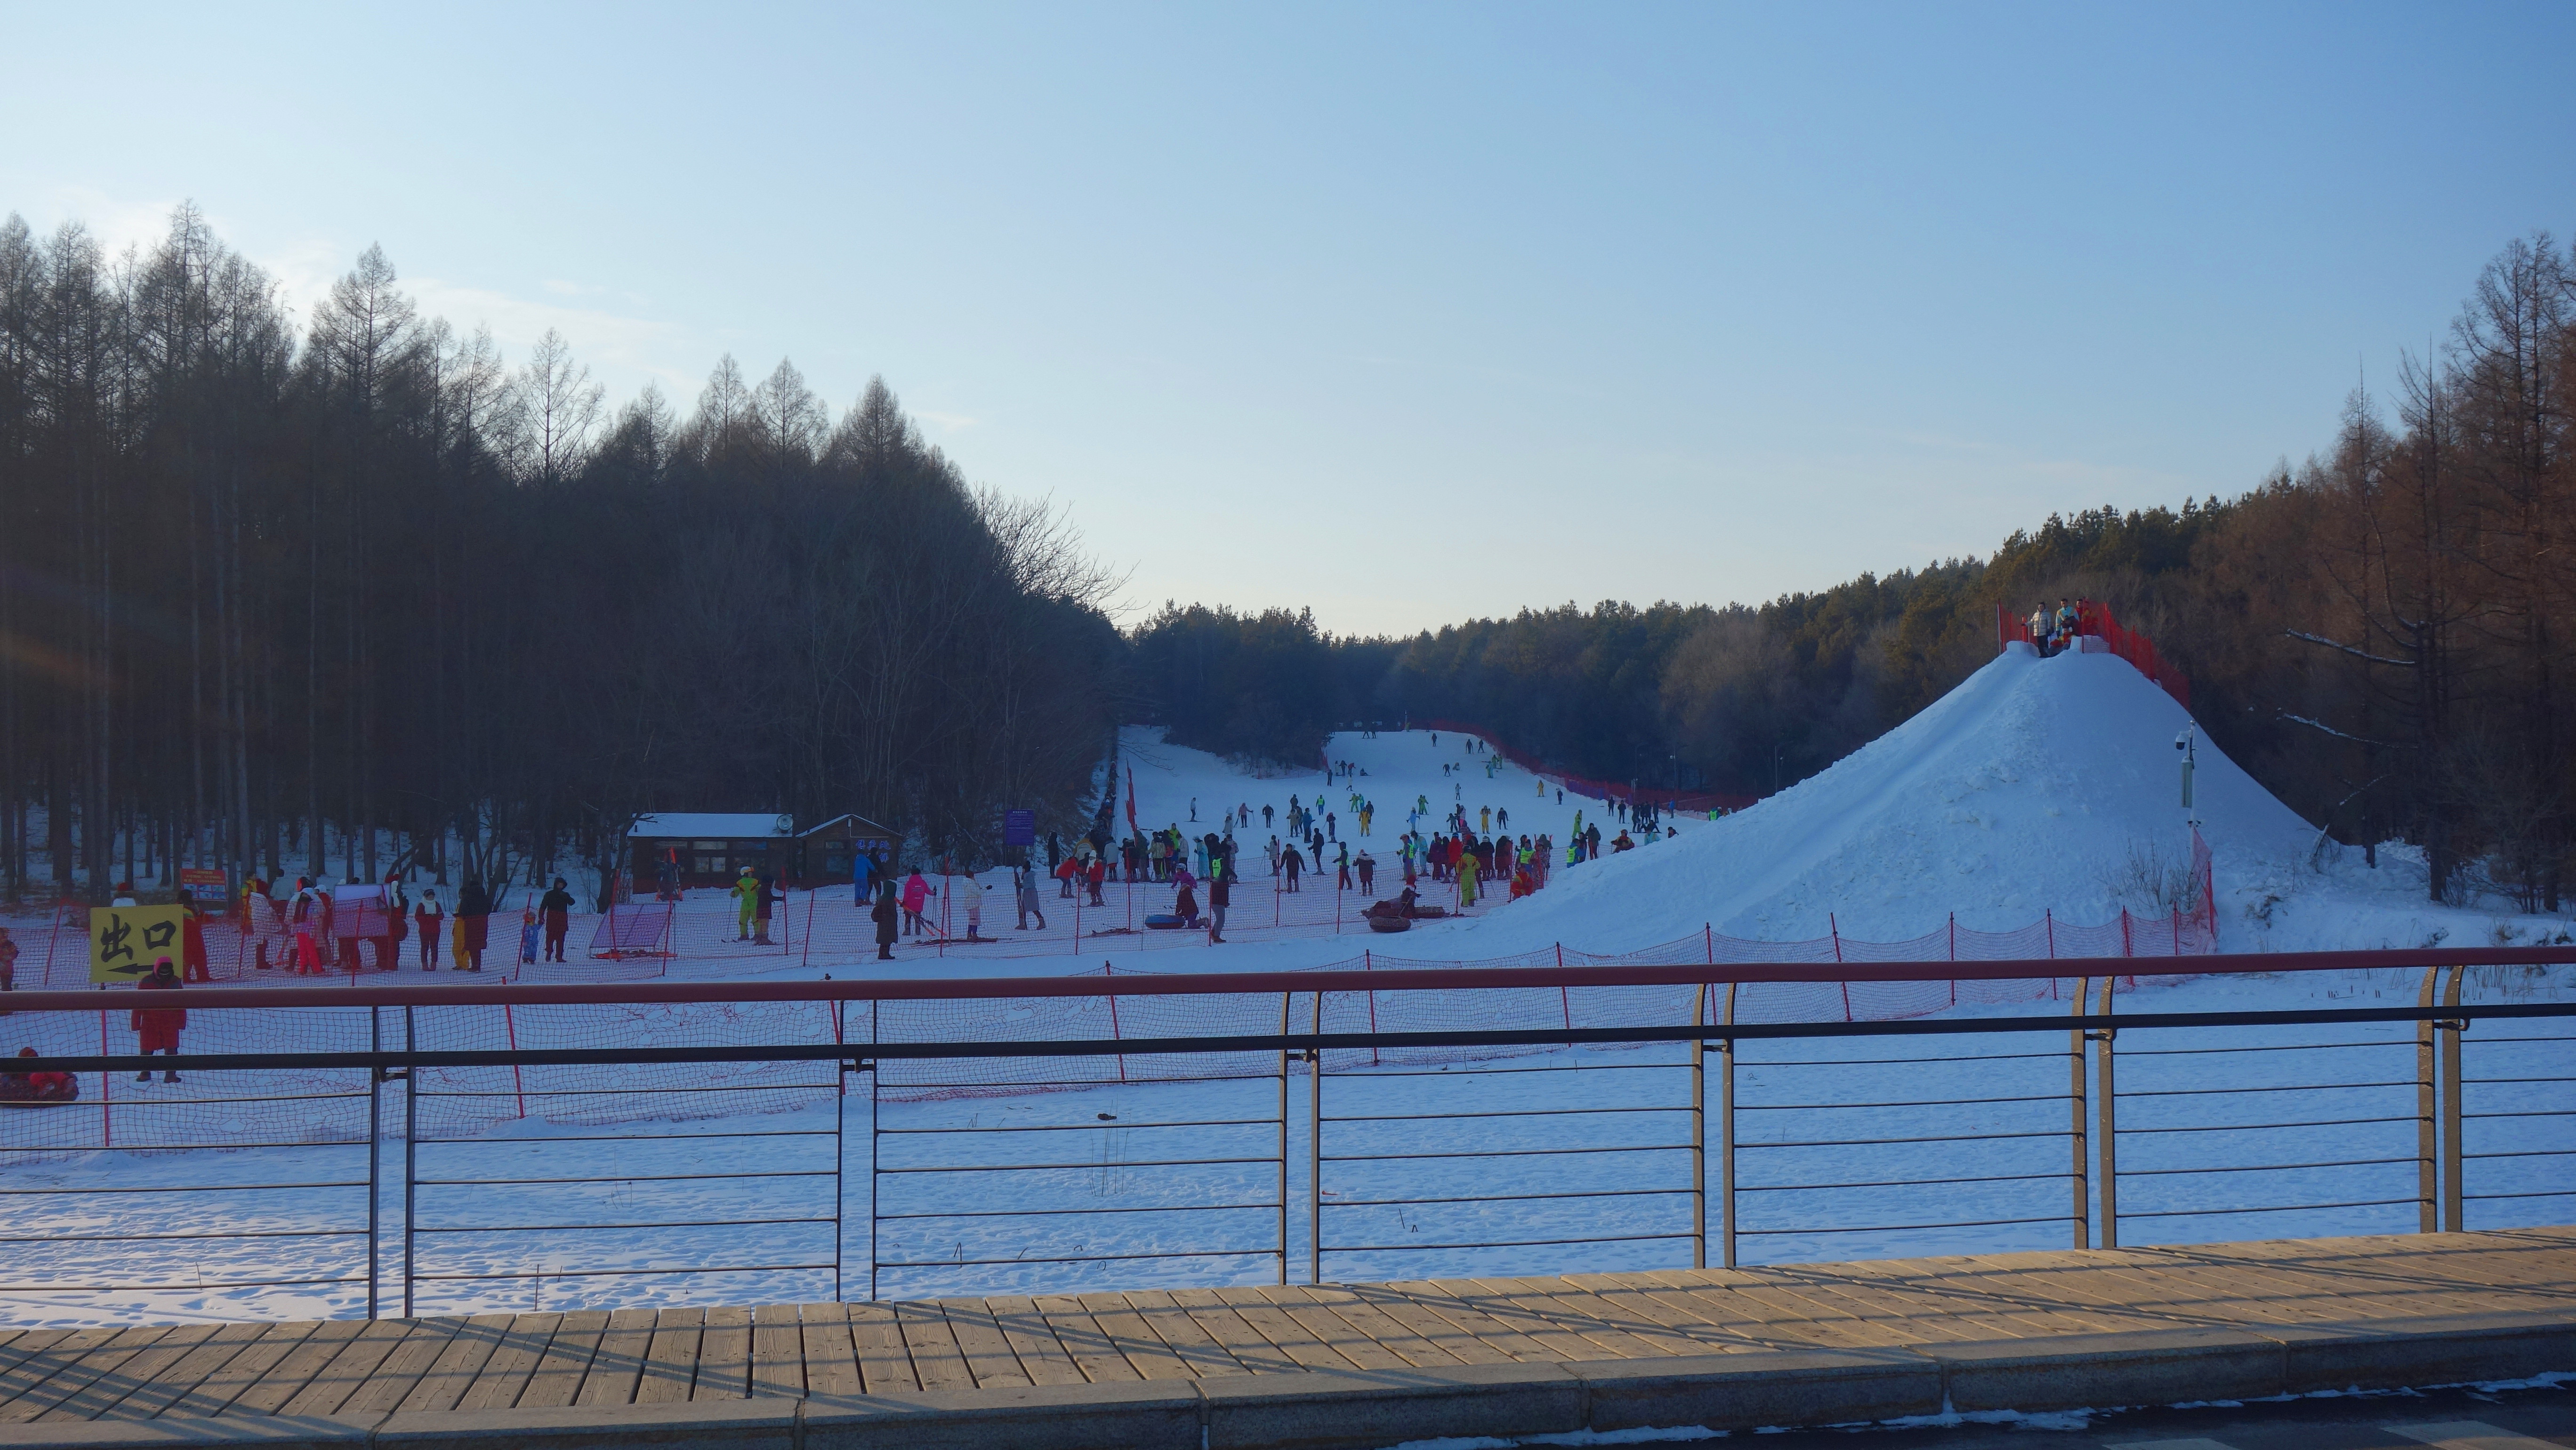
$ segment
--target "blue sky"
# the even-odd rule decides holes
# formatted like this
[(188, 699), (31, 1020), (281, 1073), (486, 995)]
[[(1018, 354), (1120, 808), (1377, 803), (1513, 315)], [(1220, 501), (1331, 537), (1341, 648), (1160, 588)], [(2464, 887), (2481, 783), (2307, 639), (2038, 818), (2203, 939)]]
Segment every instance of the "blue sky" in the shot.
[(2576, 6), (1969, 5), (565, 7), (8, 6), (11, 70), (0, 104), (0, 210), (146, 242), (183, 197), (306, 300), (377, 241), (427, 307), (463, 327), (488, 322), (513, 360), (558, 326), (620, 401), (651, 378), (684, 410), (722, 352), (757, 376), (790, 357), (837, 412), (879, 372), (976, 482), (1063, 503), (1097, 552), (1131, 574), (1126, 601), (1310, 605), (1329, 628), (1396, 631), (1571, 599), (1749, 600), (1973, 551), (2056, 510), (2236, 493), (2326, 440), (2345, 392), (2438, 342), (2481, 265), (2515, 235), (2576, 230)]

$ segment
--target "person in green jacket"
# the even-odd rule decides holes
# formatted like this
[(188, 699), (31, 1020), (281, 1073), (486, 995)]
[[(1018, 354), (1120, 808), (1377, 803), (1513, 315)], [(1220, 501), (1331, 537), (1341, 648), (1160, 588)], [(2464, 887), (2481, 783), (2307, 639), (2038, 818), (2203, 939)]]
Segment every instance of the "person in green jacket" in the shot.
[(759, 884), (752, 867), (743, 866), (730, 894), (736, 899), (738, 910), (738, 941), (750, 941), (752, 934), (752, 926), (758, 902)]

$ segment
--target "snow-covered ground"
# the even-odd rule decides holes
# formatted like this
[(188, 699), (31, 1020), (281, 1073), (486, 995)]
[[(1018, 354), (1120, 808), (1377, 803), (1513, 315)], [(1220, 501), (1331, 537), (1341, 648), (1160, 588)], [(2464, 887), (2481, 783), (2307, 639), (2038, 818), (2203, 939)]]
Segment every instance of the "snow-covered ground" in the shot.
[[(1151, 1081), (1171, 1065), (1123, 1060), (906, 1067), (845, 1097), (810, 1068), (429, 1076), (417, 1142), (405, 1148), (403, 1086), (386, 1087), (374, 1202), (383, 1303), (399, 1308), (409, 1151), (416, 1307), (435, 1311), (1255, 1281), (1320, 1269), (1326, 1280), (1615, 1268), (1691, 1261), (1690, 1074), (1681, 1048), (1603, 1048), (1401, 1063), (1338, 1056), (1326, 1064), (1321, 1187), (1310, 1176), (1309, 1078), (1245, 1059), (1223, 1080)], [(1151, 951), (1088, 934), (1057, 956), (1004, 958), (910, 947), (890, 966), (863, 950), (685, 956), (667, 970), (689, 977), (898, 976), (1313, 968), (1394, 943), (1408, 960), (1461, 961), (1632, 950), (1696, 935), (1907, 939), (1945, 924), (1992, 931), (2147, 908), (2137, 862), (2178, 861), (2189, 841), (2175, 797), (2177, 707), (2115, 658), (2003, 656), (1923, 716), (1764, 804), (1621, 856), (1564, 870), (1536, 897), (1392, 939), (1260, 931), (1258, 916), (1227, 945)], [(366, 1084), (283, 1075), (112, 1087), (116, 1146), (99, 1148), (97, 1106), (0, 1113), (0, 1253), (0, 1319), (25, 1324), (354, 1313), (365, 1305)], [(1736, 1075), (1738, 1248), (1747, 1263), (2055, 1247), (2072, 1241), (2067, 1042), (2056, 1033), (1745, 1042)], [(2120, 1237), (2129, 1243), (2404, 1230), (2416, 1225), (2414, 1029), (2405, 1024), (2120, 1035)], [(2552, 939), (2565, 922), (2426, 906), (2398, 851), (2376, 872), (2329, 844), (2201, 741), (2199, 811), (2215, 856), (2221, 947), (2229, 952)], [(1259, 808), (1319, 796), (1351, 838), (1353, 791), (1379, 808), (1369, 836), (1387, 881), (1408, 811), (1510, 809), (1512, 831), (1569, 836), (1579, 801), (1443, 732), (1334, 737), (1330, 752), (1365, 774), (1262, 779), (1138, 729), (1123, 739), (1141, 824), (1218, 830), (1227, 807), (1251, 806), (1247, 860), (1267, 841)], [(2482, 1024), (2466, 1036), (2470, 1227), (2566, 1222), (2576, 1208), (2576, 1089), (2562, 1079), (2576, 1029), (2542, 1021)], [(816, 1014), (556, 1019), (457, 1011), (473, 1041), (645, 1042), (712, 1030), (770, 1041), (861, 1029)], [(2147, 981), (2120, 1012), (2414, 1001), (2417, 982), (2337, 973)], [(129, 1035), (89, 1019), (0, 1021), (0, 1049), (125, 1047)], [(1691, 1004), (1573, 995), (1567, 1020), (1676, 1021)], [(1463, 1010), (1448, 993), (1337, 1002), (1399, 1028)], [(1039, 1007), (997, 1003), (906, 1029), (1028, 1033)], [(2473, 993), (2568, 999), (2576, 973), (2481, 974)], [(1188, 1007), (1128, 998), (1129, 1036), (1154, 1012), (1277, 1013), (1254, 1002)], [(1935, 1015), (2062, 1014), (2043, 994)], [(284, 1026), (192, 1024), (200, 1051)], [(365, 1027), (296, 1014), (305, 1038), (343, 1040)]]

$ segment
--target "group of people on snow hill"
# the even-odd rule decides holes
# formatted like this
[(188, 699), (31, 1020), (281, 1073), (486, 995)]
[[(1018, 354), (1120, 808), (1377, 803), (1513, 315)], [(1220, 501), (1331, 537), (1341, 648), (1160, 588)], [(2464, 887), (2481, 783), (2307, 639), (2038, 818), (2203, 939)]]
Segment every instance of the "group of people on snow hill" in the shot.
[(2043, 658), (2066, 650), (2078, 636), (2099, 632), (2093, 623), (2091, 602), (2080, 598), (2071, 601), (2062, 596), (2055, 610), (2051, 611), (2044, 602), (2033, 611), (2026, 623), (2030, 635)]
[[(1176, 887), (1173, 913), (1187, 930), (1206, 925), (1212, 943), (1224, 943), (1223, 931), (1236, 877), (1237, 842), (1230, 836), (1209, 833), (1193, 843), (1197, 870), (1186, 860), (1177, 863), (1169, 880)], [(1202, 917), (1197, 889), (1203, 879), (1207, 885), (1206, 914)]]
[(1499, 888), (1515, 899), (1543, 887), (1553, 854), (1553, 841), (1546, 835), (1512, 837), (1508, 832), (1488, 837), (1468, 829), (1423, 838), (1408, 832), (1399, 846), (1405, 884), (1410, 887), (1424, 873), (1437, 882), (1456, 882), (1463, 906)]

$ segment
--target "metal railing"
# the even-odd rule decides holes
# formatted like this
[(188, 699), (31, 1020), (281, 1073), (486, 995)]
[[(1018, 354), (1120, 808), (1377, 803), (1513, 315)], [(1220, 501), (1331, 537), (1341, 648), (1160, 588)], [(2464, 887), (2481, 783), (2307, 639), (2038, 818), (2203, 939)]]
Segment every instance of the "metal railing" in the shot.
[[(1827, 980), (1817, 968), (1669, 966), (1149, 977), (1022, 979), (589, 987), (317, 988), (168, 994), (253, 1044), (326, 994), (344, 1050), (196, 1052), (151, 1061), (218, 1091), (145, 1104), (119, 1100), (115, 1142), (85, 1143), (61, 1107), (0, 1112), (0, 1293), (109, 1315), (183, 1292), (230, 1304), (255, 1291), (297, 1289), (296, 1312), (384, 1313), (390, 1278), (402, 1313), (595, 1304), (1078, 1290), (1109, 1285), (1342, 1280), (1864, 1256), (1912, 1243), (2038, 1248), (2343, 1221), (2415, 1206), (2418, 1230), (2465, 1228), (2470, 1206), (2576, 1200), (2576, 1099), (2559, 1022), (2576, 1002), (2463, 991), (2472, 971), (2576, 964), (2576, 950), (2212, 959), (2210, 976), (2333, 970), (2398, 998), (2389, 1005), (2144, 1013), (2116, 1009), (2125, 978), (2056, 978), (2063, 1013), (1856, 1022), (1754, 1021), (1755, 985)], [(1504, 1024), (1535, 1001), (1553, 1023), (1336, 1032), (1336, 1020), (1419, 1020), (1407, 1002)], [(605, 1046), (520, 1046), (546, 1013), (600, 1013)], [(92, 993), (17, 993), (0, 1035), (57, 1013), (101, 1018)], [(1950, 962), (1842, 965), (1831, 981), (1909, 981), (1970, 974)], [(127, 1075), (143, 1058), (56, 1051), (13, 1068)], [(1099, 1035), (1120, 1012), (1201, 1030)], [(2045, 977), (2064, 963), (1989, 963), (1973, 975)], [(505, 1032), (421, 1023), (499, 1010)], [(208, 1211), (214, 1199), (292, 1205), (292, 1213)], [(200, 1240), (227, 1255), (174, 1276)]]

